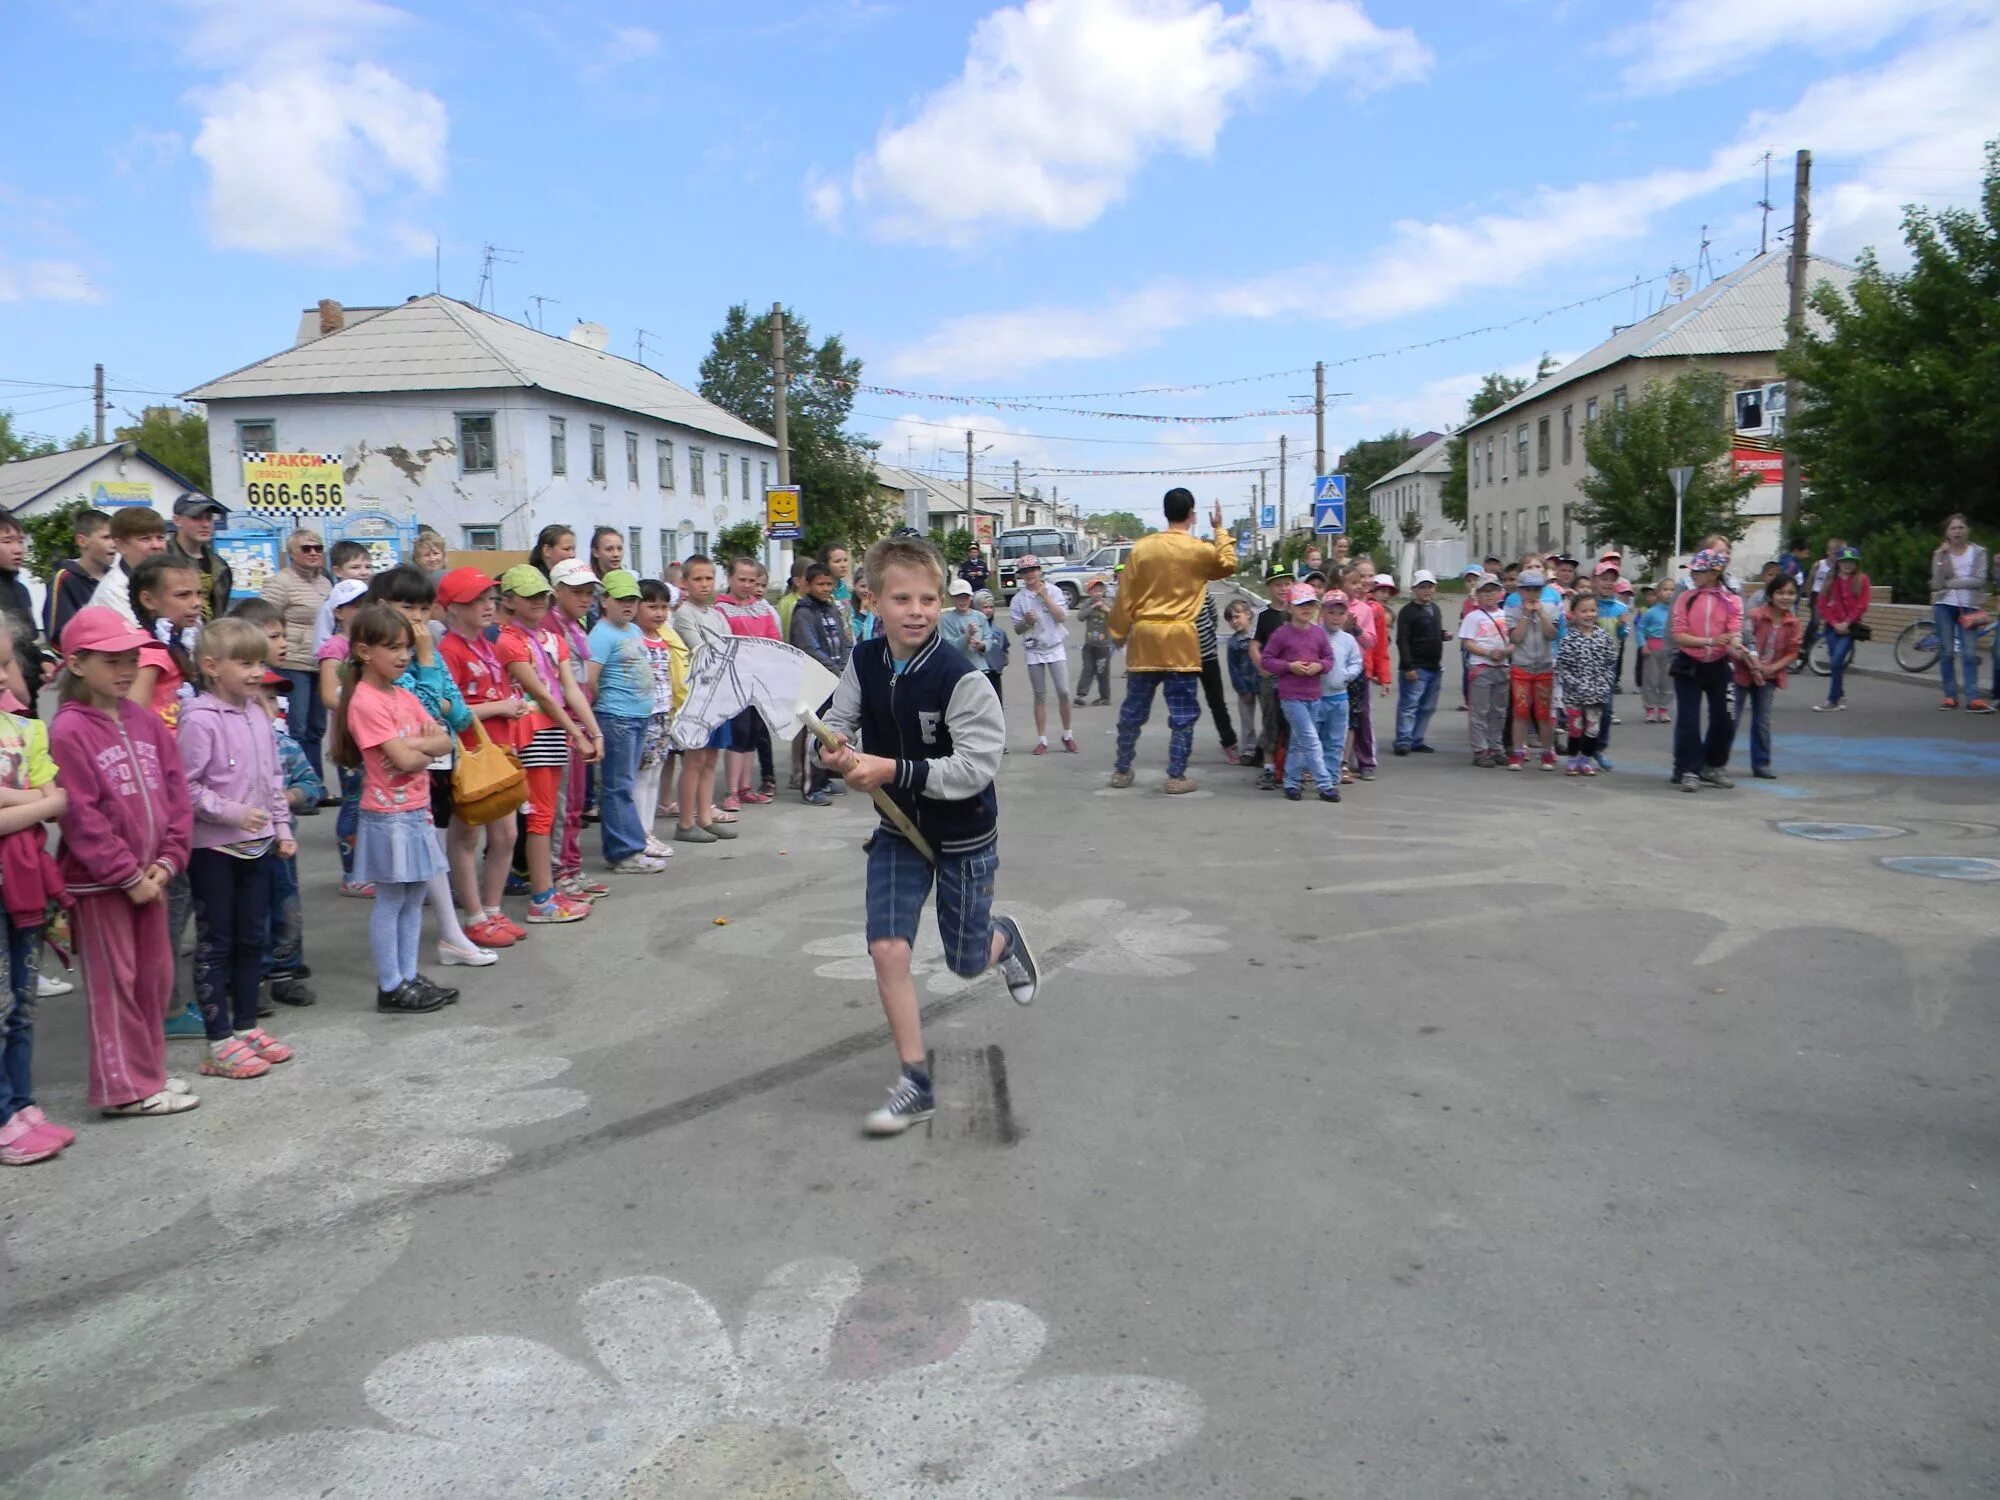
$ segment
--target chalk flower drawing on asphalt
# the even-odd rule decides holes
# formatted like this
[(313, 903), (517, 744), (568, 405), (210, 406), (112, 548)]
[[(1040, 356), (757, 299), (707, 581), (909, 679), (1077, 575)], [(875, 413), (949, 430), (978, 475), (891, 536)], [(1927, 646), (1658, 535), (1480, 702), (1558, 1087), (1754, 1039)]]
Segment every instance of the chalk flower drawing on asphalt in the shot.
[[(533, 1051), (502, 1030), (477, 1026), (428, 1031), (393, 1041), (357, 1025), (300, 1032), (297, 1057), (253, 1085), (203, 1079), (204, 1107), (168, 1129), (132, 1129), (129, 1122), (87, 1122), (84, 1128), (121, 1158), (116, 1170), (76, 1174), (9, 1230), (6, 1248), (26, 1261), (101, 1255), (139, 1241), (207, 1205), (227, 1234), (246, 1237), (279, 1226), (313, 1228), (396, 1192), (496, 1173), (513, 1153), (482, 1133), (542, 1122), (583, 1109), (589, 1097), (576, 1089), (541, 1086), (569, 1069), (568, 1059)], [(253, 1112), (254, 1149), (244, 1150), (245, 1109)]]
[[(1097, 897), (1046, 909), (1001, 900), (995, 909), (1018, 917), (1046, 971), (1067, 968), (1098, 975), (1167, 978), (1193, 972), (1189, 957), (1228, 949), (1221, 926), (1191, 922), (1192, 911), (1180, 908), (1129, 909), (1123, 901)], [(954, 994), (979, 981), (959, 978), (946, 965), (933, 911), (926, 907), (912, 952), (912, 969), (920, 984), (936, 995)], [(807, 942), (805, 953), (830, 960), (814, 970), (817, 977), (872, 982), (874, 976), (863, 933), (850, 932)]]
[(1013, 1301), (967, 1302), (964, 1336), (930, 1362), (847, 1378), (833, 1367), (843, 1310), (862, 1288), (858, 1268), (842, 1260), (806, 1259), (778, 1268), (754, 1297), (735, 1340), (712, 1304), (687, 1285), (652, 1275), (602, 1282), (579, 1298), (584, 1333), (599, 1369), (529, 1339), (484, 1334), (417, 1344), (388, 1358), (363, 1382), (367, 1402), (390, 1426), (297, 1433), (236, 1448), (209, 1461), (187, 1485), (188, 1500), (301, 1500), (305, 1497), (476, 1496), (489, 1500), (574, 1496), (656, 1500), (1011, 1500), (1062, 1495), (1172, 1451), (1199, 1430), (1201, 1403), (1185, 1386), (1151, 1377), (1073, 1375), (1026, 1378), (1045, 1341), (1043, 1321)]

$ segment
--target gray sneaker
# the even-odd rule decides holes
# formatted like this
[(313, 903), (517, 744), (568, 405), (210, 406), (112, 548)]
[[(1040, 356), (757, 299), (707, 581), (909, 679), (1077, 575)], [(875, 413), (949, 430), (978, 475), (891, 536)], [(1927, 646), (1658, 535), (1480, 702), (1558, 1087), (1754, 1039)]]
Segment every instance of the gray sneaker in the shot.
[(1009, 945), (998, 966), (1013, 999), (1022, 1006), (1031, 1004), (1037, 996), (1039, 980), (1038, 966), (1015, 919), (1010, 916), (999, 916), (994, 922), (1008, 937)]
[(1736, 783), (1719, 768), (1704, 768), (1698, 775), (1698, 779), (1704, 784), (1721, 789), (1734, 789)]
[(712, 830), (695, 825), (683, 825), (676, 828), (675, 838), (678, 842), (695, 844), (712, 843), (717, 841), (717, 837)]
[(1701, 789), (1702, 778), (1694, 773), (1685, 773), (1678, 780), (1678, 784), (1681, 790), (1686, 793), (1696, 793)]

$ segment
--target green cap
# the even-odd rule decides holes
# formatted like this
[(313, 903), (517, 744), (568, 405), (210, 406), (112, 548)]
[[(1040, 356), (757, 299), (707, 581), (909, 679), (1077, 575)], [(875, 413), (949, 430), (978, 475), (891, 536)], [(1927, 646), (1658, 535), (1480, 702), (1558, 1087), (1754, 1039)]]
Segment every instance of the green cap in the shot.
[(607, 598), (620, 599), (640, 598), (639, 579), (631, 570), (615, 569), (606, 572), (599, 581)]
[(501, 593), (521, 596), (532, 596), (546, 594), (551, 591), (551, 585), (543, 573), (531, 564), (524, 563), (512, 566), (505, 570), (498, 581)]

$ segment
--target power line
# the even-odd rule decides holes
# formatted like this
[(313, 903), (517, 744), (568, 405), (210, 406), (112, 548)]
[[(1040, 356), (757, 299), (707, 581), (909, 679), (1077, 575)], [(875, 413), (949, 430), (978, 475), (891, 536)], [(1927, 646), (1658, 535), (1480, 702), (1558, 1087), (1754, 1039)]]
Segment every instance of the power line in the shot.
[(909, 417), (856, 411), (850, 414), (869, 420), (924, 427), (961, 433), (971, 429), (976, 435), (1015, 439), (1025, 439), (1123, 446), (1166, 446), (1181, 447), (1214, 446), (1240, 447), (1267, 441), (1264, 437), (1236, 440), (1184, 440), (1168, 438), (1147, 439), (1090, 437), (1020, 432), (1007, 429), (990, 429), (968, 428), (962, 423), (935, 422)]

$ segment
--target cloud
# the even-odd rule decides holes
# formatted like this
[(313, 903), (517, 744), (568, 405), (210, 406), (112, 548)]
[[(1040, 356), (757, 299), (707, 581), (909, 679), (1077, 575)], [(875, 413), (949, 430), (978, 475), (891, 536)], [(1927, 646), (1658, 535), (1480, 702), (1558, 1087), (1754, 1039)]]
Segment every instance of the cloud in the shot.
[(370, 211), (379, 199), (438, 191), (445, 179), (448, 120), (444, 103), (367, 55), (381, 38), (412, 23), (409, 14), (374, 0), (182, 0), (193, 21), (185, 47), (192, 62), (225, 75), (189, 95), (203, 117), (190, 149), (209, 168), (209, 236), (217, 246), (302, 258), (351, 258), (366, 251), (408, 252), (407, 236), (376, 233)]
[(1099, 358), (1151, 345), (1175, 330), (1213, 319), (1312, 319), (1354, 328), (1449, 306), (1475, 293), (1527, 284), (1558, 268), (1585, 265), (1650, 233), (1662, 218), (1710, 194), (1759, 177), (1765, 142), (1811, 142), (1831, 180), (1816, 198), (1812, 245), (1817, 253), (1848, 259), (1864, 244), (1877, 244), (1893, 264), (1900, 241), (1890, 203), (1970, 193), (1980, 180), (1983, 141), (2000, 132), (2000, 23), (1959, 27), (1910, 48), (1876, 69), (1824, 79), (1807, 88), (1788, 110), (1756, 112), (1701, 164), (1594, 183), (1534, 189), (1520, 210), (1448, 219), (1399, 221), (1388, 228), (1383, 249), (1355, 264), (1306, 263), (1233, 283), (1204, 285), (1166, 277), (1102, 306), (1045, 306), (955, 317), (884, 362), (893, 374), (959, 377), (1012, 374), (1048, 363)]
[(1226, 12), (1218, 0), (1030, 0), (985, 17), (974, 29), (962, 75), (926, 98), (911, 121), (883, 131), (837, 192), (826, 182), (815, 185), (815, 209), (824, 219), (851, 200), (877, 232), (891, 238), (963, 244), (982, 231), (1018, 225), (1069, 231), (1085, 227), (1122, 198), (1145, 161), (1160, 154), (1207, 157), (1228, 119), (1261, 92), (1280, 85), (1306, 89), (1339, 72), (1366, 90), (1420, 78), (1429, 70), (1431, 55), (1408, 30), (1386, 30), (1370, 21), (1357, 0), (1253, 0), (1243, 12)]
[(15, 261), (0, 257), (0, 302), (50, 301), (93, 304), (105, 301), (102, 291), (92, 283), (84, 269), (73, 262), (47, 259)]
[(658, 54), (662, 43), (661, 34), (649, 28), (638, 26), (622, 26), (614, 29), (606, 54), (615, 61), (636, 61)]
[(1865, 50), (1890, 38), (1918, 20), (1934, 17), (1991, 15), (1992, 5), (1974, 0), (1757, 0), (1657, 0), (1649, 17), (1614, 34), (1606, 47), (1613, 55), (1633, 58), (1620, 75), (1626, 88), (1643, 93), (1665, 92), (1741, 73), (1771, 53), (1808, 51), (1828, 55)]

